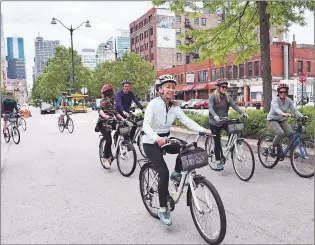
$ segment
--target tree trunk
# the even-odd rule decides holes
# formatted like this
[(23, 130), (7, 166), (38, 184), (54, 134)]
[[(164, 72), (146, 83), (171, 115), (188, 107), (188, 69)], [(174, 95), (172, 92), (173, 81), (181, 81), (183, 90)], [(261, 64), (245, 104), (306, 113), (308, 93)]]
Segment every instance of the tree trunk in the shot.
[(263, 91), (263, 98), (264, 110), (265, 112), (269, 112), (272, 98), (272, 82), (271, 69), (270, 50), (269, 17), (270, 19), (269, 13), (268, 15), (266, 11), (267, 5), (267, 1), (257, 1), (258, 6), (259, 10), (260, 26), (260, 43), (261, 59), (262, 69)]

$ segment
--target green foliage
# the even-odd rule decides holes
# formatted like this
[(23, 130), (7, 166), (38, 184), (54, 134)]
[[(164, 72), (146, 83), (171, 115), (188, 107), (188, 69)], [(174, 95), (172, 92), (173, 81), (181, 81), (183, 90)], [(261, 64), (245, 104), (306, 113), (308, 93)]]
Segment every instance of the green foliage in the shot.
[(131, 81), (132, 86), (133, 90), (138, 97), (143, 97), (148, 91), (150, 87), (155, 81), (155, 73), (151, 63), (146, 61), (142, 60), (140, 56), (135, 53), (126, 53), (123, 58), (116, 61), (109, 62), (105, 62), (101, 64), (96, 68), (94, 76), (95, 78), (95, 82), (92, 89), (93, 93), (100, 95), (100, 90), (104, 84), (109, 83), (114, 87), (115, 91), (121, 90), (121, 82), (125, 79)]
[(55, 56), (49, 59), (48, 64), (45, 68), (44, 73), (37, 77), (37, 78), (33, 85), (31, 95), (31, 99), (41, 99), (45, 101), (57, 99), (60, 95), (62, 91), (65, 91), (70, 88), (74, 88), (75, 91), (80, 91), (81, 87), (86, 87), (89, 92), (89, 88), (93, 83), (93, 77), (91, 73), (87, 68), (82, 65), (81, 58), (75, 50), (74, 53), (74, 57), (75, 83), (73, 86), (72, 82), (72, 69), (71, 48), (67, 48), (63, 46), (58, 46), (55, 51)]

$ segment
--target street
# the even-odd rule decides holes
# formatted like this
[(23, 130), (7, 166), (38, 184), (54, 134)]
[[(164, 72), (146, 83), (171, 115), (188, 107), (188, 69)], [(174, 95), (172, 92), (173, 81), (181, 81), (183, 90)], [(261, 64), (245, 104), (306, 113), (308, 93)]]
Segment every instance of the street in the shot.
[[(60, 134), (57, 125), (57, 115), (40, 115), (38, 108), (32, 108), (32, 118), (27, 119), (27, 131), (21, 131), (21, 143), (17, 146), (11, 141), (9, 145), (2, 140), (2, 152), (7, 151), (1, 175), (1, 243), (30, 244), (58, 243), (147, 244), (205, 244), (193, 222), (184, 195), (172, 214), (173, 224), (172, 228), (166, 228), (157, 220), (151, 217), (143, 205), (139, 189), (139, 166), (130, 178), (123, 177), (119, 172), (115, 160), (110, 171), (102, 168), (98, 154), (99, 133), (95, 133), (94, 129), (98, 113), (92, 110), (85, 114), (72, 114), (75, 128), (73, 134), (69, 134), (67, 130)], [(255, 152), (256, 166), (253, 178), (248, 182), (241, 181), (235, 173), (231, 161), (227, 163), (223, 172), (216, 172), (207, 167), (197, 170), (209, 179), (218, 190), (226, 210), (227, 222), (227, 232), (222, 244), (314, 244), (314, 178), (306, 179), (299, 177), (293, 170), (288, 161), (281, 162), (273, 169), (265, 169), (260, 163)], [(175, 167), (175, 155), (166, 156), (170, 171)], [(143, 158), (138, 153), (138, 159)]]

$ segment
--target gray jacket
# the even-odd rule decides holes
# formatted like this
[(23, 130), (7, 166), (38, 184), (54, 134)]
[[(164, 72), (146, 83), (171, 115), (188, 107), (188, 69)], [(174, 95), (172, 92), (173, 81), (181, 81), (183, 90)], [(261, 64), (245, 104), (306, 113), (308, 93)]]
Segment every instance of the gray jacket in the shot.
[(236, 105), (231, 96), (230, 95), (229, 102), (228, 102), (225, 95), (221, 95), (219, 104), (216, 104), (215, 99), (215, 95), (213, 94), (211, 94), (209, 98), (209, 123), (212, 125), (220, 127), (225, 123), (220, 122), (216, 122), (214, 119), (214, 116), (224, 117), (228, 117), (229, 108), (230, 106), (236, 111), (240, 114), (242, 114), (243, 113), (240, 108)]
[(274, 98), (273, 98), (271, 102), (271, 107), (269, 112), (267, 116), (267, 121), (275, 120), (276, 121), (282, 121), (286, 120), (286, 118), (280, 115), (283, 113), (288, 113), (286, 112), (290, 109), (293, 113), (299, 117), (303, 116), (302, 115), (296, 108), (293, 103), (293, 102), (290, 98), (286, 97), (284, 103), (278, 96)]

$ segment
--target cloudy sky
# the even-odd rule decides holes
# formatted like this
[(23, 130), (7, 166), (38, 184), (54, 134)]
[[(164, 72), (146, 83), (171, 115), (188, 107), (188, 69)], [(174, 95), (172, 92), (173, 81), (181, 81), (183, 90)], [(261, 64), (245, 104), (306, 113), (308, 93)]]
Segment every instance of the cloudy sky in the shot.
[[(129, 29), (129, 24), (136, 19), (144, 14), (151, 6), (150, 2), (142, 1), (136, 1), (124, 2), (120, 1), (76, 2), (35, 2), (25, 1), (21, 2), (13, 1), (1, 1), (1, 11), (3, 15), (4, 33), (5, 37), (14, 36), (23, 37), (26, 61), (27, 73), (27, 81), (32, 84), (32, 69), (35, 50), (34, 45), (34, 39), (40, 34), (45, 40), (60, 40), (61, 45), (70, 46), (70, 36), (69, 32), (59, 24), (55, 25), (50, 24), (52, 16), (62, 21), (68, 28), (72, 24), (74, 28), (84, 21), (89, 20), (92, 26), (91, 28), (82, 27), (74, 32), (74, 48), (80, 50), (83, 48), (96, 48), (99, 43), (104, 42), (110, 37), (117, 34), (116, 29)], [(314, 44), (314, 18), (313, 13), (308, 12), (306, 15), (308, 26), (303, 28), (295, 26), (292, 29), (289, 36), (290, 42), (292, 39), (292, 34), (295, 33), (297, 42), (300, 43)]]

